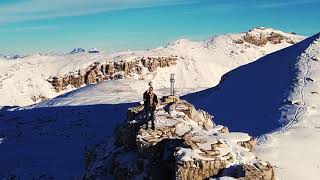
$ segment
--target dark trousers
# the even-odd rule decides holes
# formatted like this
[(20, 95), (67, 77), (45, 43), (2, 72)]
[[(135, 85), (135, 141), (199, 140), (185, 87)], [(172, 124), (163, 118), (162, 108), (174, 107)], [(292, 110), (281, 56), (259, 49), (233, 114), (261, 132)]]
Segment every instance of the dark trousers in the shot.
[(155, 112), (153, 108), (151, 107), (145, 107), (146, 124), (146, 127), (148, 127), (148, 123), (151, 119), (152, 125), (152, 127), (155, 127), (154, 120), (155, 122)]

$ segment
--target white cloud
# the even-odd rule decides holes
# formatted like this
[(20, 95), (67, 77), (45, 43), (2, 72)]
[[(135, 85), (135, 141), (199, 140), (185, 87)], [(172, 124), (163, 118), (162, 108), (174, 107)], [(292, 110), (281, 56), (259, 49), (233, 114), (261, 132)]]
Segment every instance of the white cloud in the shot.
[(116, 10), (132, 8), (137, 8), (157, 6), (175, 4), (186, 3), (190, 3), (195, 0), (184, 1), (182, 0), (28, 0), (22, 1), (12, 4), (0, 6), (0, 23), (7, 23), (12, 22), (29, 20), (46, 19), (58, 17), (71, 16), (77, 16), (86, 14), (90, 14), (109, 11)]
[(264, 3), (256, 5), (256, 7), (261, 8), (274, 8), (288, 6), (297, 5), (310, 4), (315, 3), (319, 3), (320, 1), (318, 0), (293, 0), (289, 1), (279, 1), (271, 2), (267, 2), (261, 1)]
[(13, 32), (28, 32), (41, 31), (45, 31), (43, 30), (47, 31), (58, 30), (62, 28), (58, 26), (46, 25), (40, 25), (38, 26), (22, 26), (7, 28), (9, 27), (2, 27), (0, 28), (0, 32), (10, 33)]

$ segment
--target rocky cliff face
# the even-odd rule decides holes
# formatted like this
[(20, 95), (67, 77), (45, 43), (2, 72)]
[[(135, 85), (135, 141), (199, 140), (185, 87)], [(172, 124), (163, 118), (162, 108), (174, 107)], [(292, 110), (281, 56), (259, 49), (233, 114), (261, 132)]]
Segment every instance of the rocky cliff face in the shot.
[(100, 63), (101, 62), (96, 62), (91, 65), (85, 69), (70, 73), (65, 75), (61, 77), (50, 77), (48, 80), (52, 85), (57, 92), (65, 90), (69, 87), (79, 88), (85, 85), (93, 84), (99, 82), (112, 79), (119, 79), (135, 74), (140, 74), (153, 72), (157, 70), (157, 68), (161, 68), (173, 66), (177, 63), (178, 57), (174, 56), (168, 57), (148, 57), (136, 58), (131, 61), (120, 61)]
[(271, 180), (275, 179), (273, 168), (269, 163), (258, 160), (254, 153), (255, 140), (247, 134), (241, 133), (230, 133), (227, 127), (216, 125), (212, 122), (212, 116), (201, 110), (196, 110), (192, 104), (182, 100), (172, 103), (167, 103), (163, 102), (156, 110), (156, 130), (144, 129), (144, 120), (143, 105), (129, 109), (125, 124), (117, 129), (114, 138), (114, 146), (102, 145), (96, 149), (94, 157), (88, 166), (85, 174), (84, 179), (101, 179), (105, 178), (126, 179), (165, 179), (198, 180), (228, 176), (241, 179), (260, 179)]

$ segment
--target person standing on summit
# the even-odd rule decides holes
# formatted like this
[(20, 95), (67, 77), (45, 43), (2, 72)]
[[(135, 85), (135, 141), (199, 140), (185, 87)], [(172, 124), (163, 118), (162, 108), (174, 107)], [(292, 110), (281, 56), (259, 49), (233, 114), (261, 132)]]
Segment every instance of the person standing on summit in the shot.
[(155, 127), (155, 122), (154, 124), (155, 118), (155, 111), (158, 104), (158, 100), (157, 95), (153, 92), (153, 88), (151, 82), (149, 84), (149, 89), (143, 94), (144, 108), (145, 113), (146, 117), (146, 127), (144, 128), (148, 129), (148, 126), (150, 119), (152, 123), (151, 129), (152, 128), (154, 131)]

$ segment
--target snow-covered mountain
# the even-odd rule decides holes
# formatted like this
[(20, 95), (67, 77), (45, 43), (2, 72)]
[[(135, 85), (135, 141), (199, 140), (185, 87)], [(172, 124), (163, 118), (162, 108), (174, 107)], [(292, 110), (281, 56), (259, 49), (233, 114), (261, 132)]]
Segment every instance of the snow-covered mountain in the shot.
[(318, 146), (320, 139), (319, 123), (320, 103), (319, 94), (320, 86), (319, 82), (320, 78), (319, 67), (320, 69), (320, 32), (314, 36), (310, 37), (295, 45), (274, 53), (268, 55), (256, 61), (240, 67), (224, 75), (218, 86), (192, 94), (186, 95), (184, 98), (196, 105), (195, 106), (205, 110), (214, 115), (217, 123), (227, 125), (231, 130), (246, 132), (258, 136), (273, 132), (260, 138), (259, 152), (261, 156), (271, 161), (275, 165), (281, 179), (317, 179), (319, 170), (320, 159), (318, 155), (320, 152)]
[[(239, 66), (253, 61), (267, 54), (289, 46), (304, 39), (304, 37), (267, 28), (253, 28), (249, 32), (215, 36), (203, 41), (196, 42), (185, 39), (179, 40), (169, 44), (168, 46), (145, 51), (127, 51), (106, 55), (102, 53), (98, 54), (91, 54), (87, 53), (59, 55), (33, 55), (17, 60), (12, 60), (0, 59), (0, 93), (1, 97), (0, 106), (9, 105), (17, 105), (22, 106), (37, 103), (57, 96), (83, 86), (99, 81), (108, 79), (131, 78), (145, 83), (151, 80), (154, 81), (155, 86), (159, 89), (168, 87), (169, 81), (168, 74), (172, 73), (176, 74), (177, 82), (176, 86), (182, 92), (188, 92), (192, 89), (197, 90), (214, 86), (219, 82), (222, 75), (227, 72)], [(111, 76), (104, 74), (108, 71), (99, 67), (107, 67), (107, 63), (115, 65), (127, 62), (137, 62), (130, 73), (123, 73), (122, 65), (113, 67), (116, 73)], [(177, 59), (174, 65), (166, 66), (155, 71), (150, 71), (150, 67), (156, 66), (156, 60), (160, 58), (166, 59), (166, 57), (174, 57)], [(143, 64), (142, 58), (150, 59), (149, 65)], [(58, 83), (64, 85), (62, 89), (58, 89), (53, 86)], [(142, 71), (136, 71), (135, 67)]]
[[(64, 179), (68, 178), (81, 179), (86, 169), (86, 164), (95, 155), (93, 149), (106, 148), (95, 145), (103, 143), (110, 144), (110, 137), (118, 123), (123, 121), (128, 108), (137, 105), (142, 93), (146, 88), (148, 81), (153, 80), (157, 95), (167, 94), (170, 73), (176, 73), (177, 93), (182, 94), (214, 86), (221, 80), (219, 86), (182, 97), (215, 116), (215, 122), (229, 127), (231, 131), (241, 131), (255, 135), (262, 135), (271, 131), (280, 130), (259, 138), (258, 154), (276, 167), (277, 174), (283, 179), (299, 179), (306, 178), (313, 179), (318, 176), (319, 152), (315, 145), (319, 140), (319, 125), (317, 121), (319, 113), (318, 84), (320, 55), (319, 34), (295, 44), (304, 37), (264, 28), (256, 28), (246, 33), (215, 36), (205, 41), (195, 42), (187, 40), (180, 40), (170, 44), (166, 47), (147, 51), (129, 52), (121, 52), (110, 55), (98, 54), (36, 55), (17, 60), (0, 60), (1, 81), (0, 85), (1, 105), (27, 105), (39, 101), (38, 99), (54, 98), (36, 105), (14, 110), (0, 111), (0, 162), (7, 162), (0, 165), (0, 178), (41, 179)], [(58, 92), (48, 79), (61, 79), (85, 71), (84, 78), (103, 76), (108, 78), (97, 68), (107, 64), (133, 62), (137, 62), (141, 70), (126, 74), (121, 70), (117, 73), (124, 74), (123, 78), (114, 78), (98, 84), (85, 83), (78, 87), (70, 86)], [(172, 65), (158, 68), (154, 71), (143, 65), (142, 59), (161, 60), (169, 57), (177, 60)], [(167, 114), (161, 110), (160, 114), (168, 119), (181, 118), (181, 114)], [(242, 148), (236, 145), (241, 141), (234, 141), (232, 147)], [(231, 70), (224, 76), (221, 81), (222, 74)], [(181, 130), (189, 127), (187, 123)], [(298, 174), (302, 171), (310, 174)], [(246, 150), (240, 152), (241, 157)], [(99, 153), (99, 158), (105, 159)]]
[[(250, 134), (259, 135), (278, 128), (282, 125), (277, 120), (257, 126), (250, 118), (257, 117), (260, 122), (271, 117), (283, 117), (283, 122), (290, 122), (291, 112), (295, 110), (301, 110), (305, 104), (295, 98), (287, 98), (299, 91), (294, 87), (300, 87), (299, 74), (303, 74), (304, 57), (308, 57), (316, 64), (319, 57), (319, 51), (310, 49), (319, 49), (317, 37), (313, 36), (293, 46), (296, 42), (300, 42), (304, 37), (271, 29), (256, 28), (245, 33), (216, 36), (212, 37), (205, 41), (195, 42), (188, 40), (179, 40), (170, 44), (166, 47), (146, 51), (124, 52), (115, 53), (110, 55), (85, 53), (61, 55), (35, 55), (16, 60), (0, 59), (0, 68), (1, 76), (0, 85), (1, 105), (28, 105), (49, 98), (53, 99), (25, 108), (12, 109), (8, 111), (0, 111), (0, 161), (5, 163), (0, 165), (0, 177), (27, 179), (64, 179), (69, 178), (80, 179), (85, 171), (87, 161), (97, 144), (110, 143), (109, 139), (118, 123), (123, 121), (128, 108), (136, 105), (151, 79), (159, 96), (168, 94), (169, 78), (170, 73), (176, 73), (176, 83), (178, 94), (184, 94), (217, 85), (223, 74), (238, 67), (243, 66), (223, 76), (225, 81), (215, 88), (224, 91), (210, 89), (185, 97), (195, 103), (196, 107), (206, 110), (215, 116), (216, 122), (230, 127), (231, 131), (242, 130)], [(285, 157), (295, 159), (288, 155), (282, 158), (272, 153), (274, 147), (278, 148), (278, 154), (286, 153), (288, 147), (293, 147), (297, 149), (292, 155), (303, 152), (292, 143), (297, 136), (287, 136), (282, 133), (278, 133), (261, 140), (259, 151), (266, 160), (270, 159), (272, 164), (283, 167), (291, 173), (292, 167), (288, 167), (292, 161), (286, 161)], [(305, 131), (305, 126), (316, 129), (316, 112), (314, 120), (315, 125), (306, 123), (296, 127), (301, 128), (300, 134), (313, 136), (308, 144), (311, 147), (313, 142), (318, 140), (316, 135), (317, 131)], [(62, 80), (63, 84), (67, 84), (67, 88), (57, 92), (50, 79)], [(107, 64), (111, 64), (122, 67), (111, 76), (105, 75)], [(67, 81), (67, 77), (78, 77), (79, 82), (85, 82), (78, 87), (71, 86), (75, 79)], [(124, 70), (128, 63), (135, 63), (133, 72)], [(316, 77), (310, 76), (300, 83), (316, 82)], [(169, 66), (160, 65), (159, 60), (168, 60), (173, 59), (174, 63), (164, 63)], [(264, 92), (260, 94), (254, 90), (265, 86)], [(289, 125), (285, 133), (295, 134), (289, 131), (296, 126)], [(260, 57), (289, 46), (291, 47), (260, 58)], [(222, 110), (225, 114), (218, 114), (212, 107)], [(152, 65), (144, 66), (145, 59), (150, 60)], [(278, 104), (283, 105), (282, 111), (275, 110)], [(99, 79), (107, 78), (105, 82), (95, 84)], [(266, 103), (266, 111), (260, 107), (262, 103)], [(240, 114), (239, 108), (244, 113), (252, 113), (252, 115)], [(318, 160), (313, 164), (311, 176)], [(317, 95), (315, 89), (310, 97)], [(311, 149), (310, 155), (318, 152)], [(286, 173), (278, 170), (282, 177)], [(281, 92), (287, 92), (286, 95), (280, 96)], [(229, 122), (237, 122), (238, 127)], [(288, 142), (279, 144), (279, 140)], [(252, 79), (252, 83), (248, 82), (247, 78)], [(316, 102), (309, 102), (316, 107)], [(307, 49), (306, 56), (302, 54)], [(231, 117), (225, 121), (224, 117)], [(246, 127), (238, 124), (246, 124)]]

